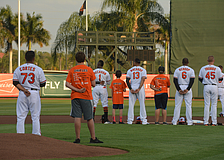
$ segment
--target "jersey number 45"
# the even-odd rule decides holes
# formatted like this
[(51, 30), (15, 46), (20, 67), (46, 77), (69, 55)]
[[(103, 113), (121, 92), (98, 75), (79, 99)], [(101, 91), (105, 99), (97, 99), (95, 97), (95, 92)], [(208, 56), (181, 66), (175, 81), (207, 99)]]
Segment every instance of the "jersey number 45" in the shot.
[(215, 72), (207, 72), (206, 76), (205, 77), (205, 78), (209, 79), (212, 78), (210, 79), (215, 79)]

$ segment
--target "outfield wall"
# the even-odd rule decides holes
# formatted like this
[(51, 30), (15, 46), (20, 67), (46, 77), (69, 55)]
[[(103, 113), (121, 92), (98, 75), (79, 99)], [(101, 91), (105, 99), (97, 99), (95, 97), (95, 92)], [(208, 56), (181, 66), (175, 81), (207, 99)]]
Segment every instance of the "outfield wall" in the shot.
[(223, 8), (224, 4), (224, 0), (171, 0), (170, 16), (171, 18), (171, 48), (170, 57), (170, 73), (174, 73), (175, 69), (182, 65), (182, 58), (189, 58), (189, 66), (193, 68), (196, 74), (198, 74), (201, 67), (207, 64), (207, 57), (211, 55), (215, 56), (215, 65), (223, 65), (224, 55), (223, 53), (224, 49), (224, 29), (223, 31), (224, 23), (223, 19), (224, 15), (224, 10)]
[[(65, 86), (65, 82), (67, 75), (67, 73), (60, 74), (58, 73), (45, 73), (45, 76), (47, 80), (46, 82), (46, 86), (42, 88), (41, 89), (40, 93), (41, 97), (46, 98), (69, 98), (72, 91)], [(15, 86), (13, 86), (12, 82), (13, 74), (0, 74), (0, 97), (18, 97), (19, 92)], [(193, 86), (193, 97), (195, 98), (199, 98), (203, 97), (203, 86), (198, 80), (197, 76), (196, 74), (195, 82)], [(153, 91), (149, 88), (151, 80), (157, 74), (148, 74), (147, 79), (145, 82), (145, 85), (146, 97), (153, 97), (153, 95), (154, 91)], [(175, 97), (175, 94), (176, 90), (173, 81), (173, 75), (167, 75), (171, 77), (170, 78), (171, 86), (169, 92), (169, 97)], [(111, 90), (108, 85), (107, 87), (108, 91), (108, 96), (111, 97)], [(122, 79), (125, 81), (126, 76), (123, 73)], [(127, 92), (123, 95), (128, 98), (128, 92)], [(111, 75), (111, 79), (113, 79), (114, 75), (112, 73)]]

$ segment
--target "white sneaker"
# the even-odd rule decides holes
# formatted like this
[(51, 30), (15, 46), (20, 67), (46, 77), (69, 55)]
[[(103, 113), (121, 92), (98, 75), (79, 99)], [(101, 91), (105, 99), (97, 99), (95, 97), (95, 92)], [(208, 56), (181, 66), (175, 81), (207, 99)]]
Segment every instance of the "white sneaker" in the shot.
[(147, 123), (142, 123), (142, 125), (149, 125), (151, 123), (145, 122)]
[(103, 124), (113, 124), (109, 121), (107, 121)]
[(128, 124), (132, 124), (132, 122), (130, 121), (128, 122), (126, 123)]

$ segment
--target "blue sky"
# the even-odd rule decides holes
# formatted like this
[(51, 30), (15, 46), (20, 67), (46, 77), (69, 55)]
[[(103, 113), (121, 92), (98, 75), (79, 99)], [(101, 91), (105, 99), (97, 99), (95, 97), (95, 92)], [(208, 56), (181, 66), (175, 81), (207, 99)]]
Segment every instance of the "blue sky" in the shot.
[[(84, 0), (20, 0), (21, 10), (22, 14), (30, 13), (30, 14), (34, 12), (37, 14), (41, 14), (43, 18), (44, 22), (44, 28), (50, 31), (51, 36), (50, 45), (46, 47), (45, 46), (41, 48), (37, 45), (33, 45), (32, 48), (33, 50), (37, 49), (37, 50), (50, 52), (50, 50), (52, 43), (53, 43), (56, 36), (57, 30), (61, 23), (68, 19), (71, 14), (76, 11), (78, 12)], [(94, 14), (94, 12), (99, 11), (101, 7), (103, 0), (88, 0), (88, 11), (90, 14)], [(4, 7), (8, 4), (12, 9), (13, 13), (19, 12), (18, 11), (18, 0), (1, 0), (0, 3), (0, 7)], [(170, 0), (157, 0), (157, 2), (161, 4), (164, 9), (164, 14), (169, 14), (170, 6)], [(21, 48), (22, 50), (26, 50), (27, 48), (25, 44), (23, 44)], [(13, 48), (17, 50), (17, 45), (13, 43)]]

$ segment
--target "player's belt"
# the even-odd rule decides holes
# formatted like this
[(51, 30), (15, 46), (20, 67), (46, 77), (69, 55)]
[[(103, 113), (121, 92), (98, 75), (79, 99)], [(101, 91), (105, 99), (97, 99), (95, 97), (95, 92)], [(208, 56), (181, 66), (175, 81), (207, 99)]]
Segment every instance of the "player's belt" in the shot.
[(95, 85), (98, 86), (103, 86), (105, 85), (97, 84)]
[(105, 86), (99, 83), (102, 83), (100, 81), (96, 81), (96, 86)]
[(220, 88), (224, 88), (224, 87), (217, 87)]
[(35, 90), (38, 91), (38, 89), (32, 88), (31, 89), (31, 90)]
[(217, 85), (215, 84), (203, 84), (206, 85)]
[(187, 84), (178, 84), (181, 85), (189, 85)]

